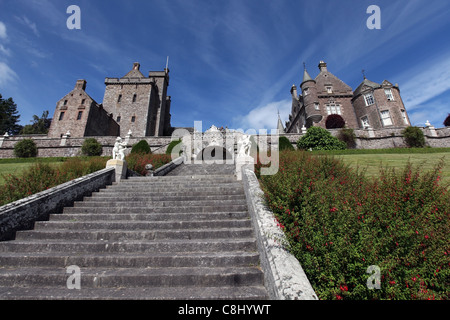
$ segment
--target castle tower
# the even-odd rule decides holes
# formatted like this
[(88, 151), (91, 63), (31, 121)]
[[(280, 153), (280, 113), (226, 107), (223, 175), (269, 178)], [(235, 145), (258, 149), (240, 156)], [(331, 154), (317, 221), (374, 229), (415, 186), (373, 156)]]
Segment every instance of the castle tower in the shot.
[(317, 84), (315, 80), (312, 79), (307, 70), (305, 65), (304, 71), (303, 80), (300, 86), (302, 91), (303, 103), (305, 109), (306, 117), (306, 127), (314, 126), (315, 123), (319, 123), (323, 117), (318, 106)]
[(411, 124), (401, 97), (398, 85), (394, 85), (385, 79), (382, 84), (379, 84), (369, 80), (364, 77), (363, 81), (354, 92), (354, 96), (352, 100), (357, 119), (359, 120), (359, 127), (364, 128), (369, 126), (375, 129), (379, 129), (393, 127), (406, 127)]
[(140, 64), (136, 62), (128, 73), (121, 78), (106, 78), (105, 81), (106, 88), (103, 102), (103, 106), (113, 117), (120, 126), (120, 135), (125, 136), (130, 130), (135, 137), (155, 136), (163, 136), (170, 127), (170, 97), (167, 96), (167, 88), (169, 84), (169, 70), (149, 72), (149, 76), (145, 77), (140, 70)]

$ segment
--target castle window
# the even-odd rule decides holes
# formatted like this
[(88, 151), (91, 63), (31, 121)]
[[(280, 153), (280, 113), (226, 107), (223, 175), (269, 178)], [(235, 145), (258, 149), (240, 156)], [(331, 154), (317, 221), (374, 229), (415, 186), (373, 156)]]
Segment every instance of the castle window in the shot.
[(365, 100), (366, 106), (369, 106), (375, 103), (375, 100), (373, 94), (369, 93), (364, 96)]
[(304, 91), (303, 90), (305, 96), (307, 96), (309, 93), (309, 88), (305, 88)]
[(81, 103), (83, 106), (85, 104), (86, 100), (87, 99), (83, 99)]
[(326, 106), (328, 115), (335, 114), (341, 115), (342, 114), (341, 110), (341, 106), (336, 104), (330, 104)]
[(392, 124), (392, 122), (389, 111), (387, 110), (383, 110), (385, 111), (381, 111), (381, 117), (384, 126), (391, 126)]
[(135, 94), (134, 93), (132, 102), (135, 103), (137, 99), (137, 95)]
[(121, 102), (122, 98), (122, 94), (119, 94), (118, 99), (117, 103), (118, 102)]
[(392, 90), (390, 89), (386, 89), (385, 90), (384, 89), (386, 96), (389, 101), (394, 101), (394, 96), (393, 98)]
[(83, 112), (84, 111), (79, 111), (78, 113), (77, 120), (81, 120)]
[(116, 120), (116, 121), (118, 124), (121, 120), (121, 116), (118, 116)]
[(61, 112), (59, 116), (59, 121), (63, 120), (65, 112)]
[(403, 120), (406, 125), (409, 125), (408, 119), (407, 118), (406, 111), (402, 109), (401, 112)]
[(315, 110), (320, 110), (320, 106), (319, 103), (315, 103), (314, 106), (315, 106)]
[(361, 118), (361, 120), (363, 128), (369, 127), (370, 126), (368, 117), (366, 116), (365, 116)]
[(132, 122), (134, 123), (136, 119), (136, 116), (132, 116), (131, 121)]
[(68, 102), (68, 100), (65, 100), (63, 105), (66, 106)]
[(333, 94), (333, 87), (331, 86), (326, 86), (327, 93), (331, 94), (332, 92)]

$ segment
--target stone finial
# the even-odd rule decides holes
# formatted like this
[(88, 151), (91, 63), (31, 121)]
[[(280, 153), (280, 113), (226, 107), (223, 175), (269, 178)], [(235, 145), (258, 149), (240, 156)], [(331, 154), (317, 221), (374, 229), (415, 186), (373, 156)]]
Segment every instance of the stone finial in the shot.
[(431, 124), (428, 119), (425, 124), (426, 127), (430, 127), (431, 125)]

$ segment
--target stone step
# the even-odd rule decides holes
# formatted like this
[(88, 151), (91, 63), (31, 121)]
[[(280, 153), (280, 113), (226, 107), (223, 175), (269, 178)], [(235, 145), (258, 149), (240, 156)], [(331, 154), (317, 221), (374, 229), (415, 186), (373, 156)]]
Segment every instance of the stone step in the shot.
[(229, 182), (237, 182), (236, 178), (232, 175), (189, 175), (185, 176), (173, 176), (151, 177), (130, 177), (126, 179), (121, 181), (121, 184), (137, 184), (160, 183), (185, 183), (208, 182), (224, 183)]
[(214, 213), (223, 212), (235, 212), (247, 210), (247, 204), (243, 205), (216, 205), (194, 206), (163, 207), (156, 207), (152, 206), (146, 207), (130, 207), (126, 205), (119, 205), (110, 208), (106, 207), (85, 206), (83, 207), (65, 207), (63, 212), (68, 214), (73, 213), (109, 213), (113, 214), (118, 213), (124, 213), (128, 214), (135, 213), (181, 213), (204, 212)]
[[(120, 207), (125, 206), (129, 208), (150, 207), (192, 207), (207, 206), (211, 204), (211, 200), (180, 200), (158, 201), (147, 200), (137, 201), (119, 201), (115, 199), (108, 200), (102, 201), (97, 199), (89, 201), (80, 201), (74, 202), (74, 208), (95, 207)], [(214, 200), (214, 206), (221, 206), (225, 207), (229, 205), (246, 205), (246, 199), (240, 199), (238, 200), (234, 199), (229, 200)]]
[(232, 286), (227, 287), (223, 286), (217, 287), (161, 287), (139, 288), (94, 288), (87, 290), (68, 290), (67, 288), (41, 287), (26, 288), (14, 287), (15, 288), (0, 286), (0, 299), (7, 300), (264, 300), (269, 298), (265, 287), (261, 285), (259, 286), (244, 286), (240, 287)]
[(125, 189), (124, 190), (104, 189), (100, 189), (99, 192), (93, 193), (92, 196), (112, 197), (116, 197), (120, 198), (136, 196), (154, 197), (169, 196), (167, 197), (190, 196), (197, 196), (201, 197), (205, 196), (226, 195), (242, 195), (244, 191), (242, 188), (221, 188), (223, 189), (215, 188), (205, 188), (191, 189), (185, 188), (187, 189), (171, 190), (164, 190), (164, 192), (155, 189), (148, 191), (142, 191), (137, 192), (136, 190), (129, 191)]
[(83, 199), (84, 202), (92, 202), (99, 201), (108, 202), (112, 200), (112, 199), (117, 202), (124, 202), (153, 201), (157, 202), (162, 201), (191, 201), (198, 200), (200, 195), (201, 195), (201, 200), (205, 201), (228, 200), (246, 200), (245, 195), (241, 194), (233, 194), (227, 195), (228, 194), (204, 195), (200, 194), (195, 195), (188, 193), (181, 195), (176, 196), (166, 195), (164, 193), (151, 195), (151, 196), (142, 195), (141, 193), (137, 194), (131, 194), (128, 196), (124, 196), (120, 194), (108, 194), (104, 193), (98, 194), (98, 193)]
[(242, 267), (257, 266), (259, 263), (259, 255), (255, 252), (237, 252), (225, 252), (211, 253), (207, 252), (173, 253), (134, 254), (126, 253), (115, 254), (107, 253), (77, 253), (73, 256), (68, 253), (28, 253), (4, 252), (0, 257), (0, 265), (3, 267), (64, 267), (75, 265), (81, 268), (88, 267), (134, 268), (148, 268), (152, 267), (165, 268), (172, 268), (205, 267), (209, 268), (220, 267)]
[(214, 252), (225, 251), (229, 252), (236, 251), (256, 251), (256, 241), (252, 238), (242, 238), (238, 239), (203, 239), (187, 241), (185, 240), (156, 240), (126, 241), (100, 241), (85, 240), (71, 241), (68, 239), (49, 239), (28, 241), (26, 240), (18, 240), (0, 243), (0, 252), (15, 252), (19, 253), (36, 252), (69, 252), (73, 254), (78, 252), (93, 253), (97, 252), (110, 253), (125, 253), (138, 252), (142, 253), (185, 252)]
[(100, 213), (92, 214), (87, 213), (77, 214), (74, 213), (70, 214), (50, 214), (50, 221), (109, 221), (123, 220), (134, 221), (177, 221), (206, 220), (249, 219), (248, 212), (242, 211), (240, 212), (228, 212), (206, 213), (199, 213), (195, 212), (191, 213), (152, 213), (148, 214), (144, 213), (136, 214), (119, 214), (121, 213), (111, 214)]
[(106, 187), (106, 190), (110, 189), (119, 190), (133, 190), (151, 191), (157, 189), (165, 189), (160, 191), (162, 192), (166, 190), (174, 189), (174, 190), (190, 188), (196, 191), (199, 190), (208, 190), (217, 191), (217, 189), (231, 188), (233, 187), (238, 188), (242, 188), (241, 184), (236, 182), (222, 183), (185, 183), (178, 183), (168, 182), (166, 183), (159, 183), (137, 184), (128, 184), (111, 185)]
[(195, 221), (114, 221), (52, 221), (36, 222), (34, 229), (35, 231), (52, 229), (63, 230), (96, 230), (100, 229), (113, 230), (177, 230), (190, 229), (233, 228), (251, 228), (251, 222), (248, 218), (247, 220), (217, 220)]
[(144, 231), (102, 230), (85, 230), (81, 231), (77, 230), (43, 230), (37, 231), (33, 230), (16, 232), (16, 240), (42, 240), (47, 239), (54, 240), (58, 239), (65, 240), (89, 240), (112, 241), (138, 240), (142, 241), (147, 240), (159, 240), (176, 239), (180, 240), (217, 239), (236, 239), (253, 237), (253, 228), (229, 228), (225, 229), (214, 229), (164, 230)]
[[(256, 267), (227, 267), (209, 268), (199, 267), (197, 268), (147, 268), (143, 269), (133, 268), (81, 268), (80, 285), (82, 289), (91, 288), (132, 287), (134, 288), (167, 286), (172, 287), (188, 287), (197, 286), (201, 287), (218, 286), (245, 286), (260, 285), (263, 280), (263, 275)], [(0, 282), (2, 286), (14, 286), (20, 283), (20, 286), (36, 286), (67, 287), (67, 280), (70, 274), (66, 273), (66, 268), (46, 268), (38, 267), (34, 268), (26, 267), (21, 269), (13, 268), (0, 268)]]

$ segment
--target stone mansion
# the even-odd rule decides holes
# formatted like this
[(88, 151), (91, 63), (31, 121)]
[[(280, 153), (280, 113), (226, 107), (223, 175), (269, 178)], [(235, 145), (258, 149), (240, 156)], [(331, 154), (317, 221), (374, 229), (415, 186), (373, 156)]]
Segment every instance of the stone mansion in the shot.
[(85, 92), (87, 81), (78, 79), (74, 89), (57, 102), (48, 137), (53, 138), (59, 138), (63, 136), (79, 137), (98, 136), (124, 136), (131, 131), (135, 136), (146, 137), (150, 136), (157, 137), (170, 135), (172, 130), (170, 109), (171, 103), (171, 97), (167, 95), (167, 89), (169, 85), (169, 70), (159, 71), (151, 71), (147, 78), (140, 72), (140, 63), (134, 63), (131, 71), (121, 78), (105, 78), (106, 87), (103, 101), (100, 105)]
[(301, 133), (303, 128), (308, 128), (312, 126), (319, 126), (325, 128), (326, 118), (332, 114), (337, 114), (342, 116), (348, 128), (359, 129), (370, 128), (377, 129), (406, 127), (411, 125), (401, 97), (399, 87), (385, 80), (380, 85), (365, 78), (355, 91), (341, 80), (327, 70), (327, 64), (321, 60), (318, 66), (320, 71), (315, 79), (311, 78), (305, 66), (303, 78), (300, 87), (302, 94), (298, 95), (297, 88), (294, 84), (291, 89), (292, 99), (292, 110), (284, 129), (280, 128), (283, 124), (279, 122), (278, 129), (287, 133)]

